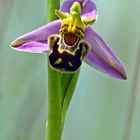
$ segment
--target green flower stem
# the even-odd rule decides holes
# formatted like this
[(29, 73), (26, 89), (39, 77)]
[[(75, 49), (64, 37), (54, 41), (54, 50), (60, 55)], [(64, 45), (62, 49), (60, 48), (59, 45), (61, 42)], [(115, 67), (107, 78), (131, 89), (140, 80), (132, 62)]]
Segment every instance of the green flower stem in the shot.
[(49, 65), (48, 68), (48, 115), (47, 132), (47, 140), (61, 140), (62, 130), (63, 129), (61, 117), (61, 113), (62, 107), (61, 102), (62, 104), (61, 91), (61, 73), (59, 73), (51, 69)]
[[(75, 89), (79, 73), (80, 70), (74, 73), (66, 73), (68, 74), (58, 72), (52, 69), (48, 63), (48, 114), (47, 133), (47, 140), (61, 140), (62, 133), (63, 131), (66, 114), (73, 94)], [(48, 22), (55, 20), (57, 18), (54, 13), (54, 9), (59, 9), (60, 1), (58, 0), (48, 0), (47, 8), (48, 16)]]
[(47, 8), (48, 18), (48, 22), (50, 22), (56, 19), (57, 19), (57, 17), (54, 12), (54, 9), (59, 9), (60, 5), (60, 0), (47, 0)]
[[(47, 140), (61, 140), (62, 131), (61, 114), (62, 107), (61, 104), (62, 101), (61, 96), (61, 73), (59, 73), (51, 69), (49, 65), (48, 66), (48, 115), (47, 132)], [(47, 7), (48, 18), (48, 22), (55, 20), (57, 18), (55, 14), (54, 13), (54, 9), (59, 9), (60, 1), (58, 0), (48, 0)]]

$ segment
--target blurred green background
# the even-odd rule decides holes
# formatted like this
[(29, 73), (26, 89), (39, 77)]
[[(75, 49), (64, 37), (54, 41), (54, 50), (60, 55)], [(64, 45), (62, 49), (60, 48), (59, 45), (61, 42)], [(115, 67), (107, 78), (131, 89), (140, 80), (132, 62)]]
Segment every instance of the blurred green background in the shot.
[[(65, 128), (63, 135), (63, 140), (140, 140), (140, 86), (139, 88), (140, 78), (138, 70), (140, 58), (137, 58), (138, 48), (140, 45), (140, 0), (107, 0), (109, 1), (101, 0), (95, 0), (98, 9), (99, 17), (94, 27), (104, 38), (110, 46), (118, 55), (124, 63), (128, 74), (128, 81), (123, 81), (117, 80), (106, 75), (98, 71), (83, 63), (77, 87), (70, 106), (66, 121)], [(15, 38), (40, 26), (46, 23), (46, 4), (45, 0), (0, 0), (0, 140), (45, 140), (45, 123), (47, 119), (47, 56), (43, 54), (33, 54), (17, 52), (9, 48), (9, 45)]]

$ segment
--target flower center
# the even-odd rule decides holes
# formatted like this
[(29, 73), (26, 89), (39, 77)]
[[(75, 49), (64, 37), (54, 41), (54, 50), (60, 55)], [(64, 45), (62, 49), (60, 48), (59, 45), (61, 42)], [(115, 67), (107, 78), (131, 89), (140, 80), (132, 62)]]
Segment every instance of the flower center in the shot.
[(72, 33), (65, 33), (64, 36), (64, 40), (67, 45), (72, 46), (75, 44), (78, 38), (77, 36)]

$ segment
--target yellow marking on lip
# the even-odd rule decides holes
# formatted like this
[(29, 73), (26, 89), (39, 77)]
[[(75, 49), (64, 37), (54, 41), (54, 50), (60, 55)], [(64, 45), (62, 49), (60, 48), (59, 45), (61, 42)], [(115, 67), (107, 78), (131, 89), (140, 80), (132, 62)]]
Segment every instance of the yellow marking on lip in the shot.
[(76, 51), (80, 48), (78, 47), (73, 51), (72, 52), (68, 50), (63, 49), (62, 50), (59, 46), (58, 51), (61, 55), (63, 52), (66, 52), (71, 55), (74, 56), (76, 55)]
[(71, 67), (73, 67), (73, 64), (69, 61), (68, 60), (68, 65)]
[(62, 61), (62, 59), (61, 58), (57, 59), (54, 63), (55, 64), (60, 64)]

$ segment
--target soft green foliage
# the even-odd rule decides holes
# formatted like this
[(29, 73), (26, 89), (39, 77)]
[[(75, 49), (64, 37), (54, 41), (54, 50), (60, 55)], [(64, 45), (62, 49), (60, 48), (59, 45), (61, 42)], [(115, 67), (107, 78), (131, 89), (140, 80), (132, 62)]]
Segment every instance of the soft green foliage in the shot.
[[(131, 96), (133, 78), (135, 70), (137, 50), (139, 45), (140, 32), (139, 27), (140, 21), (139, 17), (140, 9), (139, 10), (140, 1), (136, 0), (132, 1), (128, 0), (114, 0), (116, 1), (109, 0), (107, 1), (99, 0), (94, 2), (96, 2), (98, 9), (99, 17), (95, 27), (105, 39), (113, 50), (115, 50), (124, 63), (128, 74), (128, 81), (120, 81), (109, 77), (84, 64), (82, 66), (76, 90), (72, 99), (67, 117), (62, 140), (123, 140), (124, 131), (128, 114), (129, 101)], [(39, 55), (15, 52), (9, 48), (9, 44), (13, 39), (46, 23), (46, 12), (44, 0), (37, 1), (31, 0), (23, 0), (25, 1), (17, 0), (1, 0), (0, 3), (0, 76), (0, 140), (45, 140), (45, 123), (47, 119), (47, 83), (46, 79), (47, 77), (46, 73), (47, 69), (46, 60), (46, 55)], [(140, 130), (139, 120), (140, 116), (140, 87), (138, 85), (133, 118), (129, 140), (138, 140), (140, 137), (139, 129)], [(140, 77), (137, 75), (139, 85), (140, 81)]]

